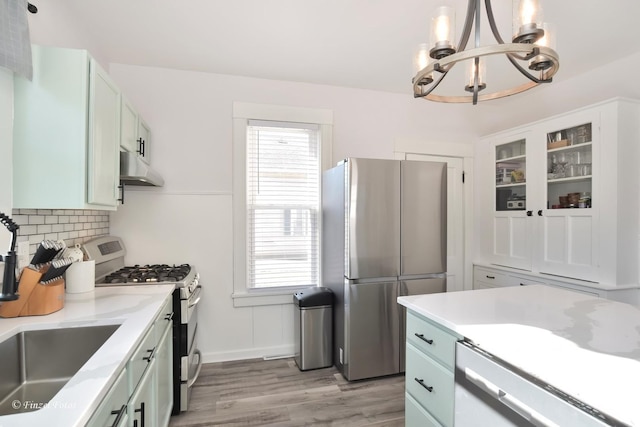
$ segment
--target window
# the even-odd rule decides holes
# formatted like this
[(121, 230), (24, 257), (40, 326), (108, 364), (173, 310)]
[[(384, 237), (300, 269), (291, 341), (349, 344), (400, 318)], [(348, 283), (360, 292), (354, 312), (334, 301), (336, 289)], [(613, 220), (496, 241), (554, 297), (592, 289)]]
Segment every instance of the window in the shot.
[(252, 288), (268, 288), (286, 286), (300, 286), (319, 285), (319, 217), (320, 195), (320, 138), (318, 125), (269, 121), (250, 120), (247, 129), (246, 205), (247, 251), (247, 287)]
[(233, 278), (233, 298), (235, 307), (292, 303), (293, 289), (321, 284), (320, 251), (319, 239), (321, 229), (320, 200), (322, 171), (330, 167), (331, 161), (332, 129), (333, 114), (331, 110), (234, 102), (233, 107)]

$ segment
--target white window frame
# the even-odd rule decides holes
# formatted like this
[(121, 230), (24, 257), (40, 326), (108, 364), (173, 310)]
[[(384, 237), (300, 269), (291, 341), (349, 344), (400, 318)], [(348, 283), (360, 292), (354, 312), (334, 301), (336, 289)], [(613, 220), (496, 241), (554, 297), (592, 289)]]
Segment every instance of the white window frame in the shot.
[(233, 241), (234, 267), (233, 284), (234, 288), (232, 296), (234, 307), (286, 304), (292, 303), (295, 287), (272, 289), (249, 288), (247, 284), (246, 264), (247, 260), (246, 241), (246, 148), (247, 128), (249, 120), (263, 120), (296, 123), (312, 123), (320, 126), (321, 149), (321, 170), (325, 170), (331, 167), (331, 157), (333, 118), (332, 110), (261, 104), (234, 102), (233, 107)]

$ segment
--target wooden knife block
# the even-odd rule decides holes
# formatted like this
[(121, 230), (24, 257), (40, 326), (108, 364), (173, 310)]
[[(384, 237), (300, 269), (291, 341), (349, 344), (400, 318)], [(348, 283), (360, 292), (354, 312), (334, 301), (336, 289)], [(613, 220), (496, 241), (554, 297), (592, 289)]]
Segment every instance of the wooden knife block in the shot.
[(24, 268), (20, 277), (18, 292), (19, 298), (14, 301), (7, 301), (0, 304), (0, 317), (7, 318), (25, 316), (46, 315), (58, 311), (64, 307), (65, 287), (63, 278), (48, 284), (39, 283), (41, 278), (50, 266), (47, 265), (38, 271), (28, 268)]

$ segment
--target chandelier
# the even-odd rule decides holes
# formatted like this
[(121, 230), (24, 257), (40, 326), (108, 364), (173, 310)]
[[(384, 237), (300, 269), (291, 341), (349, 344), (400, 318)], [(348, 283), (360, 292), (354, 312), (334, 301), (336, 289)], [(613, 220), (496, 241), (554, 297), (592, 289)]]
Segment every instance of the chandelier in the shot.
[[(494, 18), (490, 0), (485, 0), (486, 15), (496, 44), (485, 46), (480, 46), (480, 36), (481, 0), (469, 0), (464, 26), (458, 46), (454, 46), (455, 14), (451, 7), (444, 6), (436, 9), (432, 21), (430, 47), (425, 43), (419, 46), (414, 62), (417, 72), (412, 80), (414, 93), (414, 97), (448, 103), (465, 103), (492, 100), (520, 93), (543, 83), (551, 82), (559, 67), (559, 57), (555, 50), (555, 40), (549, 23), (543, 23), (542, 12), (537, 0), (513, 0), (513, 34), (511, 43), (505, 43), (500, 35)], [(500, 88), (491, 92), (485, 80), (485, 58), (493, 55), (505, 55), (511, 64), (526, 78), (525, 82), (506, 89)], [(446, 95), (433, 93), (455, 64), (467, 62), (467, 78), (464, 90), (470, 95)], [(475, 30), (473, 48), (466, 49), (473, 26)]]

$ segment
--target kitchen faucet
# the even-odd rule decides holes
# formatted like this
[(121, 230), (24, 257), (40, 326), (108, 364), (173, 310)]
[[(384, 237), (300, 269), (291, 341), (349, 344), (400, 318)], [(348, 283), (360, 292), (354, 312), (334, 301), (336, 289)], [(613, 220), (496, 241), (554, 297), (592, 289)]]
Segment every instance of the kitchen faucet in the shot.
[(15, 273), (17, 256), (15, 250), (17, 235), (17, 231), (19, 227), (11, 218), (0, 211), (0, 222), (6, 227), (8, 231), (12, 233), (12, 239), (9, 252), (5, 256), (0, 255), (0, 261), (4, 261), (5, 265), (2, 285), (0, 293), (0, 301), (10, 301), (18, 299), (17, 290), (17, 282)]

